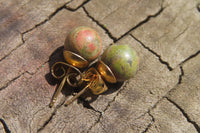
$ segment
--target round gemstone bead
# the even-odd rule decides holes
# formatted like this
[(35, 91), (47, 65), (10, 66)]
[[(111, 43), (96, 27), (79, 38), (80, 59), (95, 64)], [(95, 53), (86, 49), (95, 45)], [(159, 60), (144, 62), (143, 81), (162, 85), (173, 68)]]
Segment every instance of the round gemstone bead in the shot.
[(105, 52), (103, 54), (101, 60), (110, 68), (114, 75), (117, 81), (123, 81), (127, 80), (131, 78), (135, 75), (139, 61), (139, 59), (134, 49), (127, 45), (111, 45), (111, 46), (107, 48)]
[(81, 26), (76, 28), (72, 31), (71, 31), (66, 39), (64, 47), (65, 47), (65, 50), (73, 52), (81, 56), (86, 59), (86, 60), (91, 61), (95, 60), (99, 55), (101, 53), (102, 47), (102, 43), (100, 37), (97, 32), (93, 29), (89, 27), (83, 26)]

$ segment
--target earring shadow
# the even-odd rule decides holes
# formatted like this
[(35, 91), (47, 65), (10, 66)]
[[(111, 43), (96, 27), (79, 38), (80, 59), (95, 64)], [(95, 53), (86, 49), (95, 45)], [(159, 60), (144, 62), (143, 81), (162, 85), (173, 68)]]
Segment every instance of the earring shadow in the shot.
[[(64, 52), (62, 52), (64, 48), (63, 46), (58, 48), (50, 55), (49, 60), (49, 69), (50, 71), (54, 63), (58, 62), (59, 61), (64, 61), (64, 59), (62, 53)], [(56, 85), (57, 84), (59, 80), (57, 79), (52, 76), (51, 72), (49, 72), (49, 73), (45, 75), (45, 78), (50, 85)]]
[[(63, 55), (63, 53), (64, 47), (62, 46), (58, 48), (50, 55), (49, 60), (49, 68), (50, 72), (45, 75), (45, 78), (47, 82), (51, 85), (56, 85), (55, 91), (54, 94), (55, 96), (55, 93), (59, 86), (62, 81), (62, 79), (58, 79), (54, 78), (52, 74), (51, 73), (51, 69), (53, 65), (57, 62), (65, 62)], [(74, 89), (70, 86), (67, 84), (66, 83), (63, 87), (63, 90), (62, 88), (61, 93), (65, 95), (66, 96), (68, 96), (72, 94)]]
[(118, 82), (113, 84), (106, 82), (106, 84), (108, 88), (108, 90), (102, 94), (104, 95), (108, 95), (115, 92), (121, 88), (121, 86), (125, 83), (123, 82)]
[[(87, 106), (86, 107), (90, 108), (92, 107), (88, 105), (95, 101), (97, 100), (95, 99), (97, 99), (99, 95), (96, 95), (94, 95), (90, 89), (88, 91), (84, 93), (81, 97), (81, 101), (83, 101), (83, 104)], [(118, 82), (113, 84), (106, 82), (105, 83), (108, 88), (109, 89), (101, 94), (100, 95), (108, 95), (115, 92), (121, 88), (121, 86), (125, 83), (123, 82)]]

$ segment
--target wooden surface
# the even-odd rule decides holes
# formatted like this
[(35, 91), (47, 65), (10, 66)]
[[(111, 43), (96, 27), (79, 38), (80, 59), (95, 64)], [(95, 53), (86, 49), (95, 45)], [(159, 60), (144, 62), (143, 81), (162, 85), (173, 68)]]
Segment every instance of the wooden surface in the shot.
[[(17, 133), (27, 132), (35, 133), (39, 132), (44, 133), (78, 133), (82, 132), (95, 133), (108, 133), (112, 132), (117, 133), (145, 133), (174, 133), (195, 133), (200, 132), (200, 56), (200, 23), (200, 17), (199, 0), (118, 0), (114, 1), (100, 0), (20, 0), (2, 0), (0, 3), (0, 133), (8, 132)], [(64, 41), (69, 32), (74, 28), (81, 25), (85, 25), (93, 28), (99, 33), (102, 40), (104, 51), (111, 43), (122, 44), (127, 44), (136, 50), (140, 59), (139, 69), (134, 78), (124, 82), (125, 83), (108, 84), (109, 90), (104, 94), (97, 96), (92, 96), (93, 100), (92, 103), (83, 97), (77, 100), (67, 107), (63, 105), (64, 101), (72, 96), (72, 88), (66, 85), (53, 108), (49, 108), (49, 103), (59, 81), (53, 78), (50, 72), (50, 67), (57, 61), (63, 61), (62, 53)]]

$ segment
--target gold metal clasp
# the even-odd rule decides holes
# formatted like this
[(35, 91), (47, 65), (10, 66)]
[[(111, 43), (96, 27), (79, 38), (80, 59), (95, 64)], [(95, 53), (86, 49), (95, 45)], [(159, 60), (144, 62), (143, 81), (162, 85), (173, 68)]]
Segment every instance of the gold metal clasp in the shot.
[[(81, 74), (80, 70), (73, 66), (69, 64), (62, 62), (57, 62), (52, 66), (51, 71), (51, 72), (54, 78), (59, 79), (63, 78), (59, 86), (55, 92), (52, 98), (49, 106), (52, 107), (54, 104), (57, 98), (66, 82), (67, 81), (70, 85), (75, 87), (76, 85), (77, 87), (82, 78), (82, 72)], [(75, 80), (77, 80), (72, 83), (71, 79), (73, 78), (70, 77), (74, 76), (73, 77), (75, 76), (78, 75), (76, 79), (74, 78)]]
[(87, 82), (87, 84), (80, 92), (65, 103), (66, 106), (70, 104), (81, 95), (89, 89), (91, 89), (92, 93), (96, 95), (100, 94), (106, 91), (108, 88), (105, 83), (101, 77), (101, 76), (98, 71), (94, 68), (91, 68), (88, 70), (84, 73), (83, 72), (82, 78), (81, 80), (85, 82)]

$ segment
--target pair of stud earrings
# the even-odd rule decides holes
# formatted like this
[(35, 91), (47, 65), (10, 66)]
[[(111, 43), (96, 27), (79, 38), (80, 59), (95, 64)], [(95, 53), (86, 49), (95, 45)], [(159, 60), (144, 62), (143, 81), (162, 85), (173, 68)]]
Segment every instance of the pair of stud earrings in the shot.
[[(52, 66), (51, 71), (52, 75), (56, 78), (62, 80), (58, 88), (55, 92), (50, 104), (50, 107), (52, 107), (66, 82), (73, 87), (77, 87), (81, 85), (86, 85), (83, 89), (73, 97), (64, 104), (68, 105), (71, 103), (86, 91), (89, 89), (91, 90), (93, 94), (98, 95), (106, 91), (108, 88), (105, 83), (106, 82), (111, 83), (122, 82), (131, 78), (135, 75), (137, 68), (139, 60), (137, 54), (134, 49), (133, 49), (127, 45), (116, 45), (114, 44), (108, 47), (103, 53), (101, 57), (98, 56), (101, 54), (102, 47), (102, 43), (100, 37), (97, 32), (93, 29), (89, 27), (84, 26), (80, 26), (71, 31), (67, 37), (65, 42), (64, 47), (63, 55), (66, 62), (57, 62)], [(98, 59), (95, 67), (91, 67), (90, 63), (97, 59)]]

